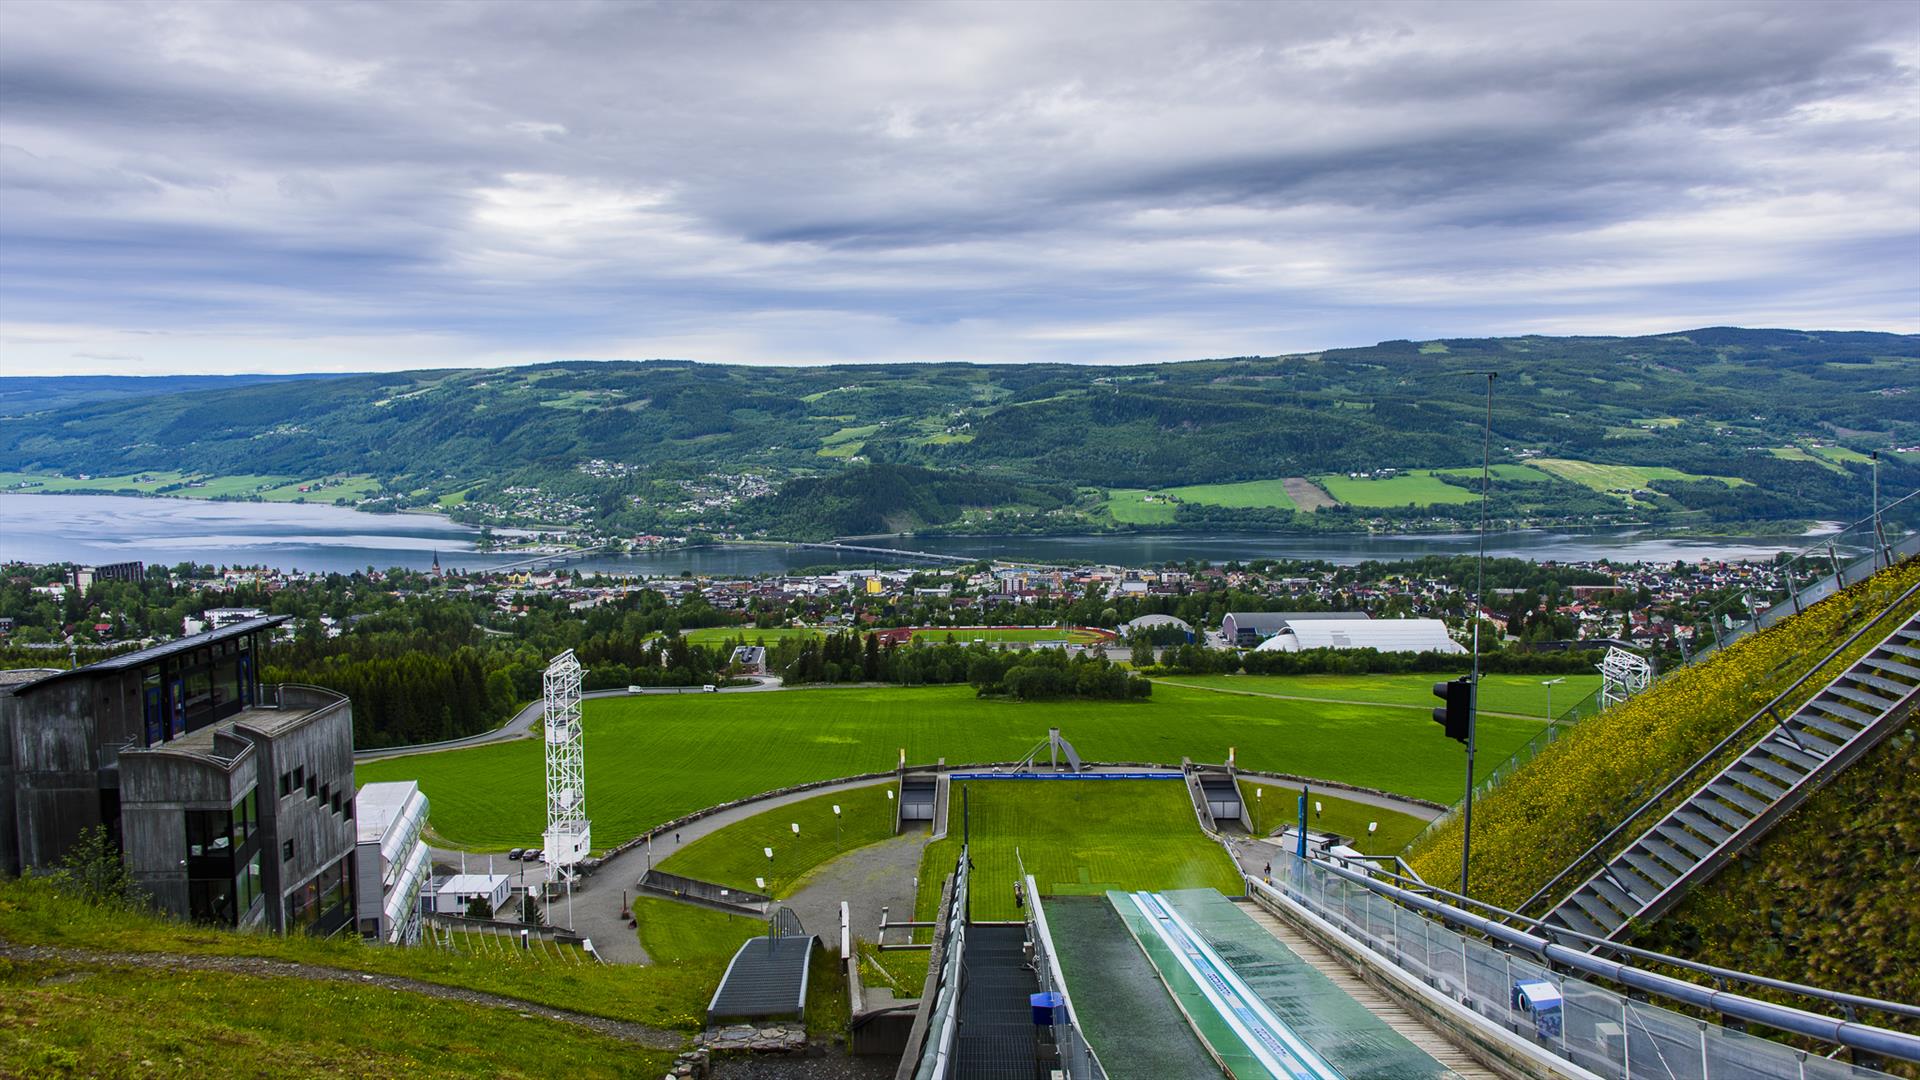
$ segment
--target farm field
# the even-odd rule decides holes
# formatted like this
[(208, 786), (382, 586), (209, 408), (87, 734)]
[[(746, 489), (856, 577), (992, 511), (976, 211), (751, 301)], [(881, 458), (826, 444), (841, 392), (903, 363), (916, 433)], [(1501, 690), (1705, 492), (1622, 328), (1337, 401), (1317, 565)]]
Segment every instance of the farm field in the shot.
[(984, 920), (1013, 920), (1023, 917), (1012, 896), (1022, 862), (1043, 895), (1096, 895), (1111, 889), (1217, 888), (1231, 896), (1242, 893), (1241, 877), (1226, 852), (1201, 832), (1184, 784), (1177, 781), (1030, 781), (994, 780), (954, 783), (947, 838), (928, 845), (921, 862), (917, 918), (932, 918), (943, 880), (956, 864), (961, 844), (958, 822), (962, 786), (969, 792), (973, 873), (972, 917)]
[(1569, 459), (1538, 458), (1532, 461), (1532, 465), (1561, 478), (1599, 492), (1608, 492), (1617, 489), (1639, 489), (1656, 480), (1694, 481), (1715, 479), (1732, 486), (1747, 486), (1750, 482), (1736, 478), (1697, 475), (1666, 467), (1607, 465)]
[[(1425, 708), (1439, 704), (1431, 694), (1432, 684), (1468, 673), (1456, 672), (1350, 676), (1340, 675), (1216, 675), (1172, 676), (1155, 680), (1161, 684), (1172, 683), (1184, 686), (1337, 701), (1360, 701)], [(1555, 712), (1562, 712), (1598, 688), (1601, 682), (1599, 675), (1535, 676), (1491, 674), (1482, 678), (1480, 707), (1485, 711), (1546, 718), (1549, 694), (1543, 680), (1563, 677), (1566, 681), (1552, 687), (1551, 699)]]
[[(36, 493), (103, 492), (146, 494), (162, 494), (172, 497), (205, 499), (254, 495), (288, 480), (287, 476), (253, 475), (213, 477), (169, 471), (150, 471), (114, 476), (92, 476), (86, 480), (15, 472), (0, 472), (0, 490), (13, 489), (25, 483), (34, 486), (19, 489)], [(163, 492), (159, 488), (194, 482), (200, 486)]]
[[(1458, 783), (1459, 750), (1410, 710), (1279, 700), (1161, 684), (1150, 700), (1125, 702), (980, 700), (965, 686), (793, 690), (756, 694), (661, 695), (591, 699), (584, 703), (588, 811), (600, 849), (613, 846), (655, 825), (706, 806), (794, 784), (893, 769), (903, 747), (909, 761), (962, 763), (1017, 760), (1058, 726), (1087, 760), (1178, 762), (1182, 756), (1217, 762), (1234, 745), (1244, 768), (1319, 777), (1450, 803)], [(542, 743), (528, 739), (468, 749), (364, 763), (355, 770), (358, 782), (417, 779), (433, 804), (432, 827), (448, 844), (492, 851), (535, 842), (544, 823)], [(1480, 726), (1480, 760), (1491, 768), (1534, 734), (1539, 722), (1487, 716)]]
[(1831, 472), (1844, 475), (1846, 470), (1830, 459), (1814, 454), (1801, 446), (1769, 448), (1768, 452), (1771, 456), (1783, 460), (1809, 462), (1820, 466)]
[(1175, 504), (1171, 502), (1146, 502), (1146, 496), (1170, 496), (1181, 502), (1235, 508), (1270, 508), (1294, 510), (1299, 508), (1286, 490), (1284, 480), (1279, 478), (1242, 482), (1190, 485), (1156, 490), (1113, 488), (1105, 505), (1116, 521), (1137, 524), (1168, 524), (1175, 520)]
[[(301, 502), (331, 504), (339, 500), (358, 500), (379, 493), (380, 482), (369, 474), (292, 481), (259, 494), (262, 500), (280, 502)], [(311, 489), (305, 492), (298, 490), (304, 484)], [(315, 484), (329, 485), (316, 488)]]
[[(663, 871), (779, 897), (789, 896), (815, 868), (849, 851), (888, 839), (894, 835), (894, 803), (888, 796), (892, 785), (879, 783), (869, 787), (822, 795), (771, 810), (722, 828), (660, 859), (664, 847), (655, 841), (656, 866)], [(770, 861), (763, 853), (769, 846), (775, 853)], [(842, 812), (837, 819), (832, 810), (837, 804)]]
[(1108, 499), (1103, 504), (1114, 520), (1121, 523), (1154, 525), (1174, 523), (1176, 516), (1176, 505), (1168, 501), (1147, 502), (1147, 496), (1161, 494), (1143, 489), (1111, 489)]
[(1019, 643), (1068, 641), (1077, 644), (1088, 644), (1106, 639), (1101, 635), (1081, 628), (1033, 627), (935, 627), (916, 630), (912, 637), (915, 643), (944, 644), (950, 636), (955, 643), (964, 644), (979, 640), (991, 643)]
[(1313, 477), (1314, 481), (1341, 503), (1355, 506), (1385, 508), (1412, 505), (1444, 505), (1469, 503), (1479, 499), (1475, 491), (1445, 483), (1436, 477), (1433, 470), (1410, 470), (1386, 479), (1353, 479), (1344, 475), (1332, 474)]
[(788, 627), (760, 628), (748, 626), (724, 626), (720, 627), (704, 627), (683, 631), (681, 635), (690, 645), (715, 645), (730, 639), (743, 640), (749, 644), (758, 644), (763, 638), (769, 646), (781, 640), (794, 639), (823, 638), (827, 631), (810, 627)]
[[(1351, 800), (1318, 790), (1311, 790), (1308, 830), (1332, 833), (1353, 838), (1352, 846), (1364, 854), (1398, 854), (1426, 825), (1424, 819)], [(1257, 835), (1265, 835), (1298, 821), (1298, 788), (1245, 778), (1238, 782), (1250, 817), (1250, 827)], [(1379, 829), (1369, 837), (1366, 826), (1377, 821)], [(1313, 803), (1319, 803), (1320, 813), (1314, 813)]]

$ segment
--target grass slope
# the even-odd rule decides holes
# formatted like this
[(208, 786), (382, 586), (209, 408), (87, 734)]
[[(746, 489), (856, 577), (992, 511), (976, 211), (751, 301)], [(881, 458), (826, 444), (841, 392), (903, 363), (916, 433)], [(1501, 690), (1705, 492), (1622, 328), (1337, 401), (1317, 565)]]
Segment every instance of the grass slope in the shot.
[(48, 961), (0, 962), (0, 1032), (0, 1075), (30, 1077), (88, 1076), (309, 1077), (541, 1077), (550, 1075), (552, 1060), (563, 1060), (574, 1077), (614, 1077), (663, 1072), (673, 1055), (634, 1046), (563, 1023), (373, 987), (217, 972), (159, 971)]
[(1538, 458), (1532, 464), (1561, 478), (1599, 492), (1644, 489), (1654, 480), (1700, 481), (1709, 479), (1718, 480), (1731, 486), (1743, 486), (1750, 482), (1736, 478), (1694, 474), (1667, 467), (1649, 466), (1606, 465), (1569, 459)]
[[(1217, 762), (1231, 745), (1245, 768), (1319, 777), (1441, 801), (1451, 800), (1457, 785), (1458, 748), (1411, 710), (1288, 701), (1161, 685), (1150, 700), (1135, 702), (1021, 702), (977, 698), (969, 687), (792, 690), (759, 694), (657, 695), (587, 700), (585, 708), (588, 807), (599, 846), (609, 847), (664, 821), (724, 801), (799, 783), (892, 769), (902, 747), (911, 761), (979, 762), (1017, 760), (1058, 726), (1087, 760), (1177, 762), (1184, 756)], [(433, 804), (433, 828), (442, 838), (480, 850), (536, 843), (544, 820), (542, 745), (535, 739), (365, 763), (356, 769), (358, 782), (417, 779)], [(1480, 758), (1490, 769), (1538, 730), (1532, 721), (1487, 717), (1480, 726)]]
[[(1881, 573), (1659, 681), (1648, 690), (1579, 724), (1475, 803), (1472, 878), (1476, 898), (1510, 908), (1520, 904), (1674, 776), (1681, 773), (1843, 641), (1855, 629), (1920, 578), (1920, 563), (1908, 562)], [(1431, 833), (1409, 858), (1423, 878), (1444, 886), (1458, 881), (1461, 838), (1457, 819)], [(1785, 716), (1920, 605), (1917, 598), (1813, 677), (1779, 711)], [(1563, 896), (1573, 888), (1569, 883), (1555, 890)]]
[[(736, 822), (691, 843), (655, 864), (664, 871), (779, 897), (788, 896), (815, 868), (843, 854), (894, 836), (894, 802), (887, 797), (892, 787), (884, 783), (810, 798)], [(770, 861), (763, 852), (771, 846), (775, 855)], [(837, 804), (843, 812), (837, 818), (832, 811)], [(801, 827), (797, 834), (791, 829), (795, 823)], [(765, 880), (764, 889), (755, 880)]]
[(1235, 896), (1243, 890), (1235, 865), (1222, 848), (1201, 833), (1184, 785), (1176, 781), (1061, 781), (1035, 782), (1002, 780), (955, 783), (948, 837), (926, 847), (920, 871), (919, 918), (931, 918), (944, 877), (953, 870), (960, 850), (960, 788), (966, 787), (974, 864), (972, 914), (978, 920), (1020, 919), (1012, 891), (1022, 862), (1043, 895), (1090, 895), (1113, 889), (1216, 888)]
[[(1343, 675), (1201, 675), (1165, 677), (1155, 682), (1222, 690), (1336, 701), (1358, 701), (1423, 708), (1439, 704), (1431, 694), (1432, 685), (1455, 676), (1450, 673)], [(1483, 711), (1546, 718), (1549, 694), (1541, 676), (1488, 674), (1482, 678), (1480, 704)], [(1599, 675), (1570, 675), (1552, 688), (1551, 706), (1561, 712), (1600, 687)]]
[(1433, 470), (1411, 470), (1385, 479), (1357, 479), (1337, 474), (1317, 476), (1313, 479), (1332, 496), (1344, 504), (1363, 507), (1386, 508), (1410, 505), (1448, 505), (1475, 502), (1479, 496), (1466, 488), (1447, 484), (1435, 477)]

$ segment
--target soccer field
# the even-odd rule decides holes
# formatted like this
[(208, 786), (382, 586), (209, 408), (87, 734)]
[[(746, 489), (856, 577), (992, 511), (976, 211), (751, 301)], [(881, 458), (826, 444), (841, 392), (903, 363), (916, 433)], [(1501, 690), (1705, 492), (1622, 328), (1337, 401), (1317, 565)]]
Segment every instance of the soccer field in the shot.
[[(1087, 760), (1178, 763), (1182, 757), (1219, 762), (1233, 746), (1244, 768), (1319, 777), (1450, 803), (1456, 794), (1461, 753), (1424, 714), (1410, 710), (1244, 696), (1160, 684), (1151, 700), (1123, 702), (1081, 701), (1029, 702), (977, 698), (970, 687), (819, 689), (750, 694), (660, 695), (590, 699), (585, 703), (586, 808), (602, 851), (662, 822), (718, 803), (790, 785), (892, 769), (903, 747), (910, 762), (965, 763), (1018, 760), (1057, 726)], [(432, 829), (449, 843), (485, 851), (538, 843), (544, 820), (542, 743), (527, 739), (481, 747), (365, 763), (355, 771), (359, 782), (417, 779), (430, 800)], [(1480, 760), (1490, 769), (1539, 729), (1536, 722), (1488, 717), (1480, 725)]]
[(1012, 890), (1022, 862), (1043, 895), (1095, 895), (1109, 890), (1215, 888), (1233, 896), (1242, 893), (1240, 876), (1225, 851), (1201, 832), (1184, 784), (1178, 781), (990, 781), (955, 782), (950, 799), (948, 837), (929, 845), (922, 857), (917, 919), (932, 918), (944, 877), (954, 869), (961, 846), (962, 786), (967, 790), (973, 866), (972, 915), (981, 920), (1014, 920), (1022, 917)]
[(977, 641), (992, 643), (1025, 643), (1066, 641), (1077, 644), (1090, 644), (1103, 639), (1101, 635), (1076, 627), (932, 627), (914, 631), (913, 641), (917, 643), (942, 644), (949, 640), (962, 645)]
[(722, 626), (697, 628), (683, 631), (681, 635), (690, 645), (713, 646), (728, 640), (743, 641), (748, 644), (758, 644), (763, 640), (770, 646), (780, 641), (792, 638), (809, 638), (818, 639), (826, 636), (827, 631), (812, 627), (785, 627), (761, 628), (750, 626)]

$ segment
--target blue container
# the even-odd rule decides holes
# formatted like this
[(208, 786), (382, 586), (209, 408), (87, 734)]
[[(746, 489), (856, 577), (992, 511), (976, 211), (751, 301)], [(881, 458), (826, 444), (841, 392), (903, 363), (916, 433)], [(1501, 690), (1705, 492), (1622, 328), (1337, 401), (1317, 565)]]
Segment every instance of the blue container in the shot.
[(1058, 992), (1043, 992), (1030, 995), (1030, 1000), (1033, 1022), (1036, 1026), (1053, 1026), (1066, 1023), (1065, 995)]

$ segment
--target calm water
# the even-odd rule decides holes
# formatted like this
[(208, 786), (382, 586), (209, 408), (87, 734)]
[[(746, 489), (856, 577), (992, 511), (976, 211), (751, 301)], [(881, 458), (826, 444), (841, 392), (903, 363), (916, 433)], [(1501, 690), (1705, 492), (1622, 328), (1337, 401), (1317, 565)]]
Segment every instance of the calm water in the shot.
[[(165, 565), (186, 561), (218, 565), (266, 565), (288, 570), (334, 571), (401, 566), (425, 570), (437, 553), (446, 568), (482, 569), (517, 561), (525, 556), (475, 552), (478, 531), (432, 514), (375, 515), (333, 506), (198, 501), (178, 499), (0, 493), (0, 561), (101, 563), (134, 560)], [(1303, 537), (1196, 534), (1057, 537), (887, 538), (874, 544), (942, 553), (1046, 561), (1150, 565), (1189, 558), (1220, 563), (1264, 557), (1322, 559), (1342, 564), (1476, 550), (1472, 535)], [(1807, 540), (1649, 539), (1625, 533), (1579, 535), (1528, 531), (1491, 535), (1489, 554), (1536, 559), (1646, 561), (1767, 558), (1777, 551), (1803, 547)], [(580, 567), (629, 573), (741, 575), (776, 573), (809, 566), (869, 564), (873, 557), (780, 546), (724, 545), (718, 547), (588, 560)]]

